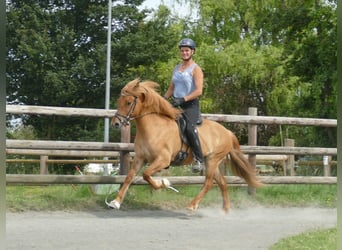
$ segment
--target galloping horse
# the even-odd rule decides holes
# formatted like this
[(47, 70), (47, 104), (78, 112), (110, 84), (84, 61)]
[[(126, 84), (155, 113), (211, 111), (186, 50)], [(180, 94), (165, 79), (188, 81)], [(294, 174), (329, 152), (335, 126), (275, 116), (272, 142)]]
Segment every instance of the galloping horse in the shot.
[[(147, 163), (151, 164), (143, 171), (143, 179), (149, 183), (154, 189), (166, 188), (170, 188), (170, 183), (167, 179), (157, 180), (151, 177), (159, 171), (170, 166), (174, 162), (182, 147), (187, 146), (182, 143), (179, 131), (177, 120), (181, 113), (181, 110), (175, 108), (157, 92), (158, 84), (151, 81), (140, 82), (138, 78), (127, 84), (122, 90), (118, 102), (118, 107), (117, 112), (110, 123), (115, 127), (127, 126), (133, 119), (136, 123), (136, 136), (134, 145), (135, 155), (134, 161), (116, 198), (108, 204), (109, 207), (119, 209), (127, 191), (138, 171)], [(228, 197), (227, 184), (225, 178), (220, 172), (218, 166), (229, 154), (233, 173), (242, 178), (252, 187), (259, 187), (263, 185), (256, 178), (254, 169), (250, 165), (248, 161), (244, 156), (240, 149), (240, 145), (237, 138), (232, 132), (216, 122), (204, 119), (198, 130), (206, 167), (205, 172), (205, 181), (201, 190), (198, 194), (190, 203), (187, 207), (190, 210), (197, 210), (200, 201), (213, 185), (215, 180), (221, 190), (223, 201), (223, 210), (227, 212), (230, 206)], [(192, 153), (189, 153), (186, 159), (182, 161), (181, 165), (190, 164), (193, 160)]]

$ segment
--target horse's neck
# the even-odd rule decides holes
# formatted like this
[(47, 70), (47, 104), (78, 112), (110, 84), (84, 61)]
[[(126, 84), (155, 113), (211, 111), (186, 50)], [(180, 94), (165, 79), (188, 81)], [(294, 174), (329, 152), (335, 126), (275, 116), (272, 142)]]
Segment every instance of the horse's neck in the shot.
[(167, 131), (169, 127), (177, 126), (177, 123), (166, 117), (158, 114), (151, 114), (140, 118), (136, 120), (136, 123), (137, 133), (144, 134), (154, 134), (159, 133), (162, 131)]

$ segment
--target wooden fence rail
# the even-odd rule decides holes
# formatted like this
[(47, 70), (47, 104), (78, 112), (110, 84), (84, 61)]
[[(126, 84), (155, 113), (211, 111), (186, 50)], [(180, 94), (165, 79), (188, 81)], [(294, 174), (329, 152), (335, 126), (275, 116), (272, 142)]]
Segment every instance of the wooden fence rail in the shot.
[[(92, 159), (46, 159), (46, 164), (87, 164), (91, 163), (106, 164), (113, 163), (118, 164), (119, 162), (119, 160), (115, 159), (110, 160)], [(41, 161), (41, 159), (6, 159), (6, 163), (40, 163)]]
[[(20, 140), (6, 139), (6, 147), (7, 153), (13, 153), (20, 149), (25, 150), (29, 149), (34, 150), (41, 150), (37, 152), (40, 153), (44, 152), (48, 154), (50, 150), (72, 150), (77, 152), (81, 152), (85, 150), (92, 151), (108, 152), (119, 151), (134, 151), (134, 143), (120, 143), (88, 142), (62, 141), (40, 140)], [(269, 146), (245, 146), (241, 146), (242, 151), (246, 154), (269, 154), (292, 155), (337, 155), (337, 148), (326, 148), (304, 147), (291, 147)]]
[[(26, 140), (7, 140), (6, 141), (6, 154), (34, 155), (49, 156), (47, 155), (60, 156), (97, 157), (117, 157), (121, 154), (128, 154), (132, 155), (133, 149), (133, 144), (124, 142), (116, 143), (90, 142), (58, 141)], [(249, 131), (256, 131), (256, 125), (261, 124), (269, 125), (271, 124), (305, 126), (337, 127), (337, 119), (296, 118), (288, 117), (281, 117), (257, 116), (256, 108), (249, 108), (254, 111), (246, 115), (203, 114), (203, 117), (212, 120), (219, 122), (240, 123), (249, 125)], [(124, 176), (86, 176), (44, 175), (6, 175), (7, 183), (18, 184), (75, 184), (122, 183)], [(6, 113), (18, 115), (18, 114), (41, 115), (78, 116), (100, 118), (112, 118), (117, 110), (54, 107), (19, 105), (6, 105)], [(285, 155), (290, 158), (296, 155), (319, 155), (332, 156), (337, 155), (337, 148), (299, 147), (290, 146), (284, 147), (277, 147), (250, 145), (242, 145), (241, 148), (244, 153), (249, 155), (249, 160), (255, 163), (256, 155)], [(268, 177), (262, 176), (261, 179), (264, 183), (276, 184), (294, 183), (303, 184), (309, 183), (336, 184), (336, 177), (289, 177), (285, 176), (281, 177)], [(203, 183), (204, 177), (170, 177), (172, 184), (196, 184)], [(237, 177), (227, 176), (227, 182), (241, 184), (242, 180)], [(139, 177), (134, 184), (144, 184), (145, 182)], [(252, 135), (256, 139), (256, 133)]]
[(7, 148), (6, 151), (7, 154), (22, 155), (40, 155), (55, 156), (76, 157), (118, 157), (120, 156), (120, 152), (112, 151), (103, 151), (81, 150), (55, 150), (33, 149), (25, 149)]
[[(45, 185), (53, 183), (54, 184), (122, 184), (126, 176), (125, 175), (111, 176), (87, 175), (26, 175), (8, 174), (6, 177), (7, 184)], [(259, 180), (266, 184), (337, 184), (337, 177), (322, 177), (284, 176), (258, 176)], [(203, 176), (167, 176), (168, 180), (174, 185), (203, 184), (205, 177)], [(225, 176), (226, 181), (230, 184), (246, 184), (243, 179), (235, 176)], [(133, 184), (138, 185), (147, 184), (140, 175), (134, 179)], [(159, 176), (154, 178), (160, 178)]]
[[(308, 126), (337, 127), (337, 120), (335, 119), (300, 118), (287, 117), (265, 116), (235, 115), (217, 114), (202, 114), (203, 117), (212, 120), (222, 122), (236, 123), (249, 124), (272, 124), (287, 125)], [(96, 117), (101, 118), (110, 118), (114, 116), (116, 110), (112, 109), (108, 110), (98, 109), (76, 108), (56, 107), (22, 105), (6, 105), (6, 113), (17, 114), (45, 115), (72, 116)]]

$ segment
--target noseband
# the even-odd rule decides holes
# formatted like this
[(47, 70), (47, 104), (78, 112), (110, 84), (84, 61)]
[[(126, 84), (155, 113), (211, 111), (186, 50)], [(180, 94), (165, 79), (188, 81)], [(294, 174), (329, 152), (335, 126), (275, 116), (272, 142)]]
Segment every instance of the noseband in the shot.
[[(127, 114), (126, 115), (122, 115), (118, 113), (118, 110), (114, 116), (115, 117), (119, 120), (122, 125), (127, 126), (130, 124), (130, 121), (135, 119), (136, 118), (132, 116), (133, 113), (137, 103), (137, 96), (135, 96), (131, 95), (134, 97), (134, 101), (133, 101)], [(120, 94), (123, 96), (128, 96), (130, 95)]]

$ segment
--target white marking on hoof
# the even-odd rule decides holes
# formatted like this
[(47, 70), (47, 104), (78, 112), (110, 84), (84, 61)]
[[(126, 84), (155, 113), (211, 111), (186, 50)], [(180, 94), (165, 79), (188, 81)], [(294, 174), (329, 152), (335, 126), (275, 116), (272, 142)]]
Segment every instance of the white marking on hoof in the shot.
[(107, 203), (107, 206), (110, 208), (119, 210), (120, 208), (120, 203), (118, 201), (114, 200), (109, 203)]
[(172, 190), (178, 193), (179, 191), (173, 187), (171, 185), (170, 181), (168, 179), (164, 178), (161, 180), (161, 181), (165, 188), (171, 189)]
[(169, 188), (171, 184), (169, 180), (165, 178), (164, 177), (161, 181), (162, 185), (164, 185), (164, 187)]

